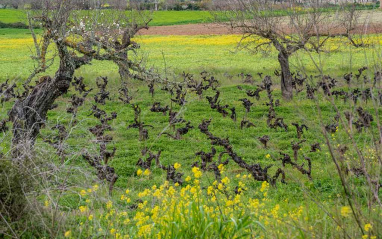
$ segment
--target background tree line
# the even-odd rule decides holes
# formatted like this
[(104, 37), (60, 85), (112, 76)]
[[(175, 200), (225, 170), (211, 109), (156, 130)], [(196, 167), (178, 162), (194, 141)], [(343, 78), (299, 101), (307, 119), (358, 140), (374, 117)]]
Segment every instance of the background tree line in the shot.
[[(147, 0), (99, 0), (95, 7), (101, 9), (119, 9), (123, 8), (130, 9), (153, 10), (175, 10), (179, 11), (184, 10), (208, 10), (212, 5), (213, 0)], [(42, 9), (43, 2), (39, 0), (0, 0), (0, 8), (27, 9)], [(77, 9), (88, 10), (92, 7), (88, 0), (75, 0), (73, 4)]]
[[(223, 8), (230, 9), (230, 2), (225, 0), (98, 0), (95, 7), (99, 9), (120, 9), (124, 8), (129, 9), (152, 10), (174, 10), (178, 11), (187, 10), (209, 10), (217, 8), (221, 9)], [(43, 1), (37, 0), (0, 0), (0, 8), (27, 9), (41, 9)], [(335, 5), (342, 4), (346, 2), (350, 3), (367, 4), (374, 4), (380, 2), (376, 0), (358, 0), (354, 1), (344, 0), (319, 0), (319, 4)], [(85, 0), (75, 0), (73, 4), (77, 9), (89, 10), (91, 7), (89, 1)], [(295, 4), (299, 5), (307, 2), (303, 0), (292, 1), (288, 0), (270, 0), (269, 2), (276, 4)]]

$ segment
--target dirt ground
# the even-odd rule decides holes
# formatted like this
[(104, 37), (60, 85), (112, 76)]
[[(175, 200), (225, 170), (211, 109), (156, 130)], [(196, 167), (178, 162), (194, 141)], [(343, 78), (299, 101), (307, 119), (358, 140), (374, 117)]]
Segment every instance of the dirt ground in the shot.
[[(186, 25), (163, 26), (151, 27), (147, 30), (142, 30), (138, 33), (141, 35), (215, 35), (236, 34), (240, 34), (240, 31), (233, 31), (226, 26), (217, 24), (190, 24)], [(367, 11), (362, 11), (359, 19), (360, 25), (356, 30), (359, 34), (360, 32), (369, 34), (382, 33), (382, 11), (375, 11), (371, 12)], [(343, 31), (337, 28), (336, 33), (342, 32)]]

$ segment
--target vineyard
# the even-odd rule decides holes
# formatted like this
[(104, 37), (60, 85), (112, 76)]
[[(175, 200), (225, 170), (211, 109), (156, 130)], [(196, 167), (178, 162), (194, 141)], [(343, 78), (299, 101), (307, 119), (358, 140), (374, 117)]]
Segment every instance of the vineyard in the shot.
[[(284, 85), (285, 74), (277, 60), (281, 53), (277, 47), (249, 48), (268, 44), (268, 38), (246, 37), (239, 33), (212, 35), (148, 35), (144, 33), (147, 24), (126, 26), (126, 30), (105, 28), (88, 31), (94, 33), (104, 29), (105, 40), (88, 34), (85, 21), (66, 33), (59, 37), (50, 34), (58, 22), (73, 23), (52, 11), (52, 19), (36, 18), (47, 29), (26, 29), (0, 28), (0, 90), (2, 109), (0, 113), (1, 149), (0, 172), (0, 238), (353, 238), (376, 239), (382, 236), (381, 179), (381, 126), (382, 86), (381, 53), (382, 35), (376, 30), (368, 34), (318, 36), (317, 51), (309, 50), (310, 45), (290, 55), (292, 99), (286, 99)], [(173, 25), (213, 21), (209, 12), (164, 12), (155, 12), (150, 26)], [(0, 10), (0, 21), (8, 23), (17, 21), (8, 17), (17, 10)], [(294, 33), (282, 44), (292, 44)], [(43, 45), (45, 38), (54, 43)], [(26, 15), (20, 11), (19, 18)]]

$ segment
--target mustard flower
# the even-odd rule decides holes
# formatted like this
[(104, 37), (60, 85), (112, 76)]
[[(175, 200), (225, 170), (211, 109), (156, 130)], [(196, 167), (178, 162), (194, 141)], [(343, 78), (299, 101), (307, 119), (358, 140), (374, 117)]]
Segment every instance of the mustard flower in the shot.
[(143, 175), (147, 176), (151, 174), (151, 171), (148, 169), (146, 169), (143, 174)]
[(202, 175), (202, 173), (198, 167), (194, 167), (193, 166), (192, 171), (194, 174), (195, 179), (196, 178), (200, 178)]
[(79, 208), (80, 212), (84, 213), (85, 212), (88, 210), (87, 206), (80, 206)]
[(364, 228), (366, 232), (370, 231), (371, 228), (372, 230), (372, 226), (369, 222), (368, 224), (366, 224), (365, 223)]
[(69, 231), (71, 230), (67, 231), (64, 233), (64, 237), (67, 238), (69, 238), (71, 235), (71, 231)]
[(181, 166), (181, 164), (177, 163), (176, 164), (175, 162), (174, 167), (176, 170), (180, 168)]
[(345, 206), (341, 208), (341, 214), (343, 217), (347, 217), (349, 216), (351, 212), (351, 208), (349, 206)]

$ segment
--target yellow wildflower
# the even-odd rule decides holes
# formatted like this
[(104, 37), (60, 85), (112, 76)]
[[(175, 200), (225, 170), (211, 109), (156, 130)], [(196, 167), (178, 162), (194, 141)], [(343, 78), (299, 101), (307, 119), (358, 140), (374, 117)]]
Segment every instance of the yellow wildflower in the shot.
[(187, 182), (191, 180), (191, 177), (189, 176), (188, 175), (185, 179), (186, 183)]
[(194, 187), (193, 186), (190, 190), (190, 191), (192, 194), (196, 194), (197, 192), (196, 188)]
[(87, 194), (85, 190), (81, 190), (80, 193), (81, 196), (86, 196), (86, 194)]
[(90, 214), (88, 218), (89, 221), (92, 221), (93, 219), (93, 214)]
[(111, 209), (113, 205), (113, 203), (109, 200), (106, 205), (107, 209)]
[(270, 153), (269, 155), (268, 153), (265, 157), (268, 159), (271, 157)]
[(349, 216), (351, 212), (351, 208), (349, 206), (345, 206), (341, 208), (341, 214), (343, 217), (347, 217)]
[(367, 233), (371, 228), (372, 230), (372, 225), (369, 223), (367, 224), (366, 225), (365, 223), (364, 228)]
[(96, 183), (95, 185), (93, 185), (92, 189), (94, 190), (92, 191), (97, 191), (99, 187)]
[(176, 164), (175, 162), (174, 167), (176, 170), (180, 168), (181, 166), (181, 164), (177, 163)]
[(80, 206), (79, 208), (80, 212), (84, 213), (85, 212), (88, 210), (87, 206)]
[(64, 233), (64, 237), (69, 238), (71, 235), (71, 231), (69, 231), (71, 230), (67, 231)]
[(143, 172), (141, 169), (138, 169), (137, 174), (137, 176), (141, 176)]
[(147, 176), (151, 174), (151, 171), (148, 169), (146, 169), (143, 174), (143, 175)]
[(194, 174), (195, 179), (196, 178), (200, 178), (202, 174), (202, 173), (198, 167), (194, 167), (193, 166), (192, 171)]
[(262, 183), (262, 185), (260, 191), (263, 192), (268, 189), (269, 185), (269, 183), (265, 181)]
[(150, 190), (148, 189), (146, 189), (142, 192), (138, 193), (138, 197), (145, 197), (150, 194)]
[(221, 163), (218, 167), (219, 170), (222, 174), (224, 171), (224, 165), (222, 164)]
[(221, 180), (222, 183), (227, 185), (230, 181), (228, 177), (226, 177)]
[(213, 186), (209, 186), (207, 189), (207, 193), (208, 195), (212, 195), (214, 193), (214, 189)]

